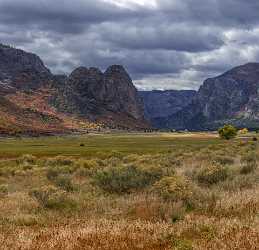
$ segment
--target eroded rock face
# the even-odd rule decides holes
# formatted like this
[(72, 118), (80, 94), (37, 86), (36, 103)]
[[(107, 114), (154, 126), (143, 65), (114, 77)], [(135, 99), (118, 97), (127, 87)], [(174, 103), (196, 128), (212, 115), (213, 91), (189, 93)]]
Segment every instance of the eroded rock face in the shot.
[(130, 77), (123, 67), (118, 65), (113, 65), (108, 68), (104, 74), (106, 90), (105, 102), (109, 103), (108, 108), (117, 112), (124, 112), (132, 116), (136, 119), (144, 119), (144, 111), (143, 104), (141, 99), (138, 95), (136, 88), (134, 86)]
[(122, 121), (126, 116), (130, 119), (135, 119), (136, 121), (145, 123), (143, 104), (141, 99), (138, 95), (137, 91), (132, 82), (131, 78), (123, 67), (119, 65), (112, 65), (104, 73), (96, 68), (90, 68), (80, 67), (74, 70), (68, 78), (66, 82), (63, 95), (64, 97), (59, 107), (65, 111), (78, 114), (82, 116), (85, 116), (93, 120), (100, 118), (111, 117), (114, 113), (117, 117), (121, 115)]
[[(64, 131), (68, 128), (69, 131), (74, 129), (73, 124), (67, 121), (73, 119), (83, 121), (87, 125), (91, 123), (109, 125), (113, 128), (140, 128), (148, 126), (144, 119), (143, 110), (143, 105), (129, 76), (122, 66), (116, 65), (109, 67), (105, 73), (96, 68), (89, 68), (81, 67), (74, 70), (69, 77), (62, 75), (53, 75), (37, 55), (29, 53), (24, 51), (0, 44), (0, 96), (1, 100), (0, 109), (1, 117), (5, 116), (4, 124), (0, 124), (0, 131), (8, 131), (11, 123), (13, 128), (11, 132), (30, 130), (41, 131)], [(57, 117), (56, 121), (53, 117)]]
[(13, 86), (20, 89), (28, 89), (33, 88), (33, 89), (37, 88), (51, 79), (52, 75), (48, 68), (46, 68), (42, 61), (37, 55), (30, 53), (25, 52), (25, 51), (0, 44), (0, 81), (5, 83), (9, 83)]
[(191, 104), (166, 120), (167, 127), (182, 129), (186, 128), (189, 129), (214, 129), (226, 123), (231, 123), (237, 126), (254, 128), (259, 126), (259, 96), (258, 92), (259, 88), (259, 63), (250, 63), (235, 68), (217, 77), (208, 79), (203, 84)]
[(163, 120), (172, 115), (183, 109), (184, 107), (188, 106), (191, 102), (197, 91), (191, 90), (181, 90), (179, 91), (175, 90), (171, 90), (161, 91), (155, 90), (153, 91), (140, 91), (139, 93), (143, 100), (145, 108), (145, 116), (151, 123), (155, 127), (162, 128), (164, 127)]

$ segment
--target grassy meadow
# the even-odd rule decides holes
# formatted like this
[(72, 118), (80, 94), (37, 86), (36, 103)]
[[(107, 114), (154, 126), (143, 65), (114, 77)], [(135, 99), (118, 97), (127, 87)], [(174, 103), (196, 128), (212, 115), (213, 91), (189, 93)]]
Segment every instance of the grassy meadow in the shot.
[(170, 249), (186, 250), (199, 249), (225, 249), (259, 249), (259, 169), (258, 165), (259, 155), (258, 143), (255, 139), (256, 135), (251, 133), (231, 140), (222, 140), (214, 133), (182, 133), (121, 134), (91, 134), (79, 136), (46, 137), (38, 138), (0, 138), (0, 249), (49, 249), (53, 250), (100, 249), (125, 250), (142, 249), (147, 250)]

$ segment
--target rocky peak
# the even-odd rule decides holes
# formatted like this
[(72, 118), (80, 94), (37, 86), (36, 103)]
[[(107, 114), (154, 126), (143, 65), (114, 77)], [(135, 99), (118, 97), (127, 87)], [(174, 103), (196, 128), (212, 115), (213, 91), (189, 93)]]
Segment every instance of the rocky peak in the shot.
[(211, 129), (216, 128), (226, 123), (232, 123), (235, 125), (243, 127), (259, 127), (259, 80), (259, 63), (249, 63), (234, 68), (221, 75), (214, 78), (210, 78), (204, 81), (192, 103), (184, 109), (171, 117), (168, 121), (169, 127), (202, 129), (206, 128)]
[(125, 69), (122, 65), (113, 65), (109, 66), (105, 72), (105, 74), (117, 74), (115, 73), (120, 74), (126, 74), (128, 75), (127, 71)]
[(81, 67), (83, 66), (79, 67), (72, 71), (69, 77), (76, 78), (81, 78), (83, 75), (87, 75), (88, 73), (88, 69), (85, 67)]
[(106, 78), (107, 79), (111, 80), (114, 79), (118, 81), (123, 80), (125, 80), (127, 82), (132, 82), (132, 81), (129, 75), (123, 66), (119, 65), (113, 65), (109, 67), (108, 67), (104, 74), (105, 74)]
[(103, 122), (110, 124), (114, 127), (134, 128), (147, 127), (147, 123), (144, 119), (143, 105), (139, 97), (130, 77), (126, 71), (122, 66), (118, 65), (111, 66), (103, 73), (100, 69), (93, 67), (88, 68), (84, 67), (80, 67), (74, 70), (68, 77), (64, 75), (53, 75), (37, 55), (13, 48), (9, 46), (0, 44), (0, 97), (9, 98), (10, 94), (16, 95), (20, 98), (26, 95), (39, 95), (45, 98), (46, 104), (43, 111), (44, 113), (47, 106), (54, 107), (57, 112), (68, 113), (78, 117), (96, 122)]
[(18, 88), (36, 88), (42, 83), (48, 79), (52, 77), (50, 70), (46, 67), (42, 61), (37, 55), (23, 51), (23, 50), (12, 48), (12, 47), (0, 44), (0, 80), (10, 80), (12, 85)]
[(130, 77), (123, 66), (117, 65), (110, 66), (103, 74), (98, 68), (92, 68), (80, 67), (74, 70), (69, 77), (66, 83), (65, 95), (67, 100), (73, 104), (69, 106), (74, 110), (67, 110), (70, 111), (76, 111), (81, 115), (92, 118), (99, 116), (105, 117), (113, 113), (117, 115), (125, 115), (131, 119), (134, 119), (144, 121), (144, 117), (143, 104), (134, 86)]
[(21, 72), (27, 70), (33, 70), (38, 72), (39, 73), (44, 73), (49, 74), (51, 73), (49, 69), (45, 67), (45, 66), (41, 59), (36, 55), (35, 54), (26, 52), (22, 50), (13, 48), (5, 45), (0, 45), (0, 53), (1, 57), (0, 66), (1, 71), (17, 72)]

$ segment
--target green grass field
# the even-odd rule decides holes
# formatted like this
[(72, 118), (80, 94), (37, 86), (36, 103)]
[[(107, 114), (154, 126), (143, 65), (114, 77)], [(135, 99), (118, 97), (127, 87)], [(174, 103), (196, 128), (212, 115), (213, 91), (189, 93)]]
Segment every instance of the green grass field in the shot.
[[(205, 134), (198, 134), (194, 136), (183, 134), (157, 133), (159, 134), (115, 134), (95, 135), (73, 136), (53, 137), (31, 138), (23, 138), (19, 139), (11, 138), (4, 138), (0, 139), (0, 158), (11, 157), (17, 157), (26, 154), (31, 154), (37, 156), (54, 156), (58, 155), (75, 156), (100, 156), (108, 154), (116, 151), (125, 154), (130, 154), (134, 153), (138, 154), (161, 153), (178, 150), (184, 148), (201, 148), (210, 145), (219, 144), (223, 142), (214, 136)], [(84, 146), (80, 146), (80, 144), (84, 144)]]

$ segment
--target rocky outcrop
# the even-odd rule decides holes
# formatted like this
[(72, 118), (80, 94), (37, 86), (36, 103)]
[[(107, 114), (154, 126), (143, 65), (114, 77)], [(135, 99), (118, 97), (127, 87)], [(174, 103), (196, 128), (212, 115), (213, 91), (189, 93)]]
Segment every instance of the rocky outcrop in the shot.
[(73, 71), (69, 77), (62, 75), (53, 75), (37, 55), (30, 53), (4, 45), (0, 44), (0, 113), (1, 117), (0, 126), (0, 133), (20, 133), (28, 131), (52, 133), (74, 131), (78, 131), (82, 129), (95, 128), (102, 126), (116, 128), (138, 129), (148, 127), (144, 117), (143, 104), (137, 94), (137, 92), (128, 74), (122, 66), (116, 65), (109, 67), (105, 73), (96, 68), (88, 68), (80, 67)]
[(42, 61), (36, 54), (28, 53), (22, 50), (13, 48), (12, 47), (0, 44), (0, 81), (5, 84), (9, 84), (16, 88), (21, 89), (34, 89), (38, 88), (47, 82), (52, 78), (52, 75), (48, 68), (46, 68)]
[(112, 65), (103, 73), (97, 68), (91, 68), (79, 67), (72, 72), (66, 81), (62, 95), (58, 99), (56, 103), (58, 108), (64, 112), (68, 112), (80, 115), (94, 121), (100, 121), (111, 127), (116, 127), (116, 123), (121, 128), (133, 127), (138, 128), (148, 126), (144, 118), (144, 112), (142, 100), (138, 95), (137, 91), (132, 82), (131, 78), (123, 67), (119, 65)]
[(202, 85), (192, 103), (182, 110), (171, 116), (163, 121), (166, 127), (180, 129), (193, 129), (197, 130), (204, 129), (214, 129), (226, 123), (231, 123), (240, 127), (259, 128), (259, 63), (250, 63), (235, 68), (217, 77), (208, 79)]
[(169, 90), (163, 91), (155, 90), (153, 91), (139, 91), (139, 94), (142, 98), (144, 103), (145, 111), (145, 116), (151, 123), (154, 127), (163, 128), (164, 124), (163, 125), (163, 120), (172, 115), (183, 109), (184, 107), (188, 106), (191, 102), (197, 91), (191, 90)]

